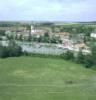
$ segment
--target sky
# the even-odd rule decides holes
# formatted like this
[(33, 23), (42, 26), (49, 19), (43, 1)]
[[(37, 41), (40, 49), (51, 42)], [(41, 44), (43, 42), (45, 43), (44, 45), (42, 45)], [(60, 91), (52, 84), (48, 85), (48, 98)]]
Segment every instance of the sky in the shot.
[(3, 21), (18, 21), (22, 20), (27, 21), (96, 21), (96, 0), (0, 0), (0, 20)]

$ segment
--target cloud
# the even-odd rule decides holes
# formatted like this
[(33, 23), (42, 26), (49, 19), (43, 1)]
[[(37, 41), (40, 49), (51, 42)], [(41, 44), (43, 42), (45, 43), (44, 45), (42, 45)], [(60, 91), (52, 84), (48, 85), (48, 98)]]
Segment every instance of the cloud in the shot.
[(0, 20), (45, 20), (56, 21), (54, 20), (59, 21), (74, 21), (81, 20), (79, 21), (83, 20), (87, 21), (88, 20), (96, 20), (95, 15), (96, 17), (96, 11), (95, 13), (96, 5), (95, 7), (96, 1), (94, 0), (77, 0), (79, 1), (75, 0), (39, 0), (41, 1), (37, 0), (0, 0)]

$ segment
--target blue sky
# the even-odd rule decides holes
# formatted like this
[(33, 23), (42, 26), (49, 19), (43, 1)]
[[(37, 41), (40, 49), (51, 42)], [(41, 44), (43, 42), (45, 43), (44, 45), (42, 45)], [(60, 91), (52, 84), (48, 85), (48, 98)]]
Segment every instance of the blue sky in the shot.
[(27, 20), (45, 21), (96, 21), (96, 0), (0, 0), (0, 20), (25, 20), (29, 21)]

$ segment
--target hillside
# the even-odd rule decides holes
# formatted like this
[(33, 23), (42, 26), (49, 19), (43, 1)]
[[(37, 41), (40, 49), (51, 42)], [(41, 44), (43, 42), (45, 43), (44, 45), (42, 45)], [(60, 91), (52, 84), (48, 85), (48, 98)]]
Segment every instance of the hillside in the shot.
[(0, 100), (96, 100), (96, 72), (90, 69), (87, 69), (82, 66), (83, 65), (73, 64), (75, 63), (65, 61), (61, 59), (44, 58), (34, 57), (21, 57), (17, 58), (12, 58), (0, 59)]

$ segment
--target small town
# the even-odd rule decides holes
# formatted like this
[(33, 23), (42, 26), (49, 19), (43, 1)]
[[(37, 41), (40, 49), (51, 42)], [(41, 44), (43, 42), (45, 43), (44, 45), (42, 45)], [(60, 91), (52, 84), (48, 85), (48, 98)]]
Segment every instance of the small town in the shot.
[[(32, 53), (36, 53), (37, 50), (39, 54), (40, 53), (38, 49), (43, 46), (47, 51), (48, 51), (48, 48), (46, 49), (46, 45), (49, 46), (49, 50), (50, 48), (52, 49), (53, 47), (53, 53), (54, 51), (54, 47), (56, 48), (55, 51), (57, 48), (57, 53), (60, 48), (60, 52), (59, 54), (63, 52), (64, 51), (69, 50), (78, 52), (81, 48), (84, 53), (90, 53), (91, 51), (90, 52), (90, 47), (86, 44), (84, 39), (88, 37), (88, 38), (93, 39), (95, 39), (96, 37), (96, 35), (95, 28), (92, 29), (89, 34), (89, 38), (87, 35), (86, 37), (86, 33), (81, 33), (83, 32), (82, 29), (80, 30), (82, 31), (78, 33), (74, 32), (77, 31), (77, 32), (79, 31), (75, 29), (75, 24), (74, 27), (73, 27), (70, 25), (67, 27), (66, 26), (65, 24), (65, 30), (64, 29), (63, 30), (64, 26), (62, 25), (56, 25), (52, 23), (50, 23), (49, 24), (53, 24), (52, 25), (48, 25), (42, 26), (42, 23), (41, 25), (37, 23), (37, 25), (27, 25), (29, 24), (25, 25), (23, 24), (16, 26), (10, 26), (9, 24), (9, 27), (3, 27), (1, 24), (0, 31), (1, 33), (2, 31), (1, 37), (0, 35), (1, 44), (6, 46), (7, 44), (8, 46), (8, 41), (12, 39), (18, 43), (18, 44), (22, 46), (23, 50), (23, 51), (27, 51)], [(73, 29), (69, 29), (74, 31), (71, 32), (67, 31), (66, 32), (66, 28), (67, 30), (69, 26), (71, 28)], [(85, 25), (81, 25), (81, 28), (84, 27), (89, 27), (90, 29), (90, 26)], [(48, 53), (49, 52), (44, 51), (44, 53)], [(49, 23), (47, 23), (44, 24), (48, 24)], [(54, 29), (51, 28), (54, 27)], [(50, 54), (51, 52), (49, 51)], [(29, 48), (28, 46), (29, 44)], [(51, 44), (51, 48), (50, 46)], [(78, 26), (79, 28), (79, 25)], [(36, 47), (38, 48), (35, 48)], [(31, 49), (32, 48), (34, 49)], [(42, 48), (41, 49), (42, 51)]]

